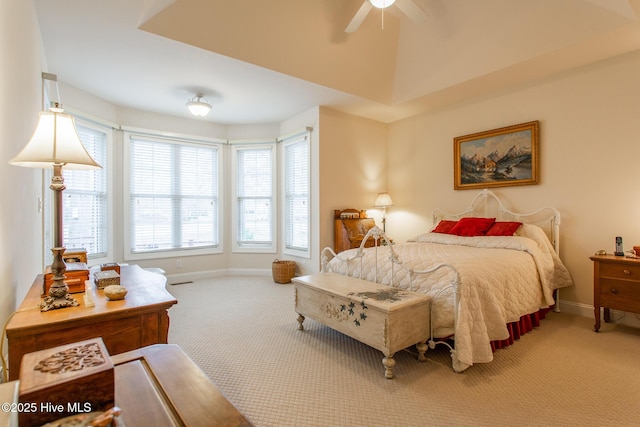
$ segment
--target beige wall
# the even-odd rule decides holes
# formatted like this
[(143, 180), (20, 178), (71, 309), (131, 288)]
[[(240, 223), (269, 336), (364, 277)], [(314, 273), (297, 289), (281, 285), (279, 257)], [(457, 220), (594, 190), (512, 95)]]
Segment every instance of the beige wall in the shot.
[[(319, 159), (320, 165), (320, 209), (321, 227), (320, 248), (333, 245), (333, 210), (350, 208), (363, 209), (371, 209), (378, 192), (387, 191), (387, 161), (386, 156), (387, 124), (342, 113), (326, 108), (320, 108), (320, 128), (321, 134)], [(376, 213), (370, 212), (374, 218)]]
[(567, 301), (566, 308), (589, 316), (593, 306), (592, 285), (592, 266), (588, 257), (601, 248), (613, 252), (615, 236), (623, 236), (626, 250), (640, 243), (640, 193), (637, 172), (640, 155), (640, 133), (637, 128), (640, 111), (640, 53), (636, 52), (569, 72), (532, 85), (391, 124), (389, 128), (389, 188), (397, 205), (390, 212), (387, 229), (394, 238), (404, 240), (431, 226), (431, 211), (437, 207), (453, 211), (465, 208), (478, 191), (471, 190), (453, 191), (453, 137), (534, 120), (540, 120), (541, 181), (539, 185), (502, 188), (494, 191), (505, 199), (508, 207), (524, 212), (547, 206), (556, 206), (562, 214), (561, 236), (561, 254), (575, 281), (575, 287), (562, 292), (561, 297)]

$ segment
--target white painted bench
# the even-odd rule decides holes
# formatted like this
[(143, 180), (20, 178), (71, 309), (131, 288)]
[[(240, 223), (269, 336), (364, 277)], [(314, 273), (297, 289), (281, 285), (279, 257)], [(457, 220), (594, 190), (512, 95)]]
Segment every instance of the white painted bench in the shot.
[(425, 361), (426, 343), (430, 335), (430, 299), (425, 295), (333, 273), (319, 273), (311, 275), (292, 278), (295, 288), (295, 309), (298, 314), (299, 330), (304, 330), (303, 323), (306, 316), (381, 351), (385, 356), (382, 360), (385, 371), (385, 377), (389, 379), (394, 377), (393, 368), (395, 364), (393, 357), (396, 352), (416, 344), (420, 361)]

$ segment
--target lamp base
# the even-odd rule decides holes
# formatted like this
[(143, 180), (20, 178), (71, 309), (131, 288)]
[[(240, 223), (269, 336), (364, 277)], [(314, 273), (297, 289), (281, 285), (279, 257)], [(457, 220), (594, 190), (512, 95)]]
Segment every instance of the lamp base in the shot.
[(79, 303), (70, 295), (68, 294), (61, 298), (56, 297), (48, 296), (44, 298), (40, 305), (40, 310), (41, 312), (68, 307), (79, 306)]
[(53, 281), (49, 291), (48, 296), (44, 298), (40, 305), (40, 311), (47, 311), (67, 307), (78, 306), (79, 304), (69, 293), (68, 285), (64, 281), (65, 277), (66, 267), (62, 255), (66, 248), (52, 248), (53, 260), (51, 267), (53, 276)]

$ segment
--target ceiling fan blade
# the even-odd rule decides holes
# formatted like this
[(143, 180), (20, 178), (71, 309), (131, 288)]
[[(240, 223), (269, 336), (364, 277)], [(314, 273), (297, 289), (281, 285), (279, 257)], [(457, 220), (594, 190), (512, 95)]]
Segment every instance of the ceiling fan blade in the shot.
[(428, 16), (424, 11), (411, 0), (396, 0), (395, 5), (413, 22), (417, 24), (424, 22)]
[(372, 8), (373, 7), (369, 0), (365, 0), (361, 6), (354, 16), (351, 21), (346, 28), (344, 32), (350, 33), (355, 32), (359, 27), (362, 23)]

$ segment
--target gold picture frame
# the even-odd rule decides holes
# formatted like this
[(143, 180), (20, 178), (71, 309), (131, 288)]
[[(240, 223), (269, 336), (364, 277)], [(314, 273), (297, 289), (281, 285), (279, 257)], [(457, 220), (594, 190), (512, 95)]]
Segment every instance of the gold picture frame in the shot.
[(539, 121), (529, 122), (472, 134), (454, 138), (454, 190), (539, 184)]

